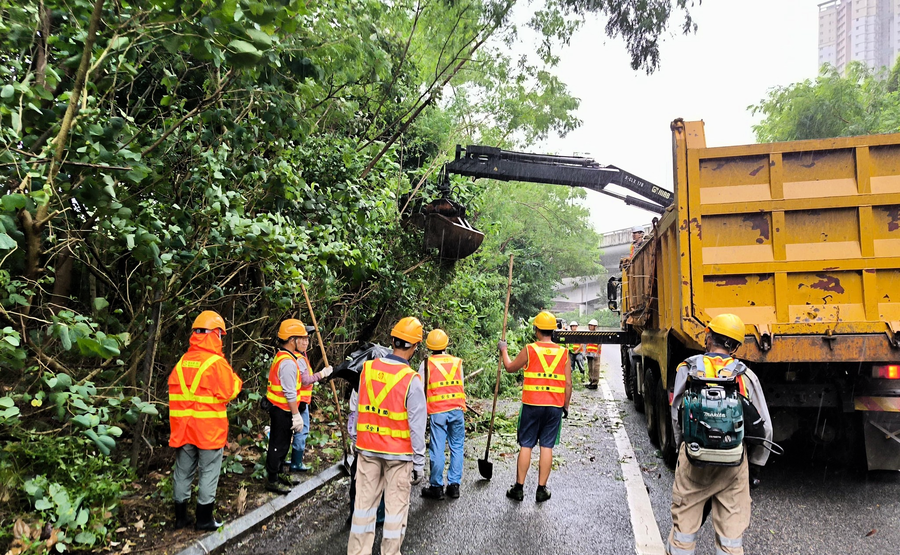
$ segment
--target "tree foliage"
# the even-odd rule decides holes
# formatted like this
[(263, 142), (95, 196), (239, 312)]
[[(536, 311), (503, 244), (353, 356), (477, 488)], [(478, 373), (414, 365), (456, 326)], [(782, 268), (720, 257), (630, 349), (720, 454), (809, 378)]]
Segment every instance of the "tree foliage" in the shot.
[(900, 129), (900, 95), (897, 84), (900, 79), (900, 62), (889, 72), (876, 72), (859, 62), (851, 62), (843, 75), (831, 66), (824, 66), (815, 81), (810, 80), (772, 89), (760, 103), (748, 108), (754, 115), (761, 114), (765, 117), (760, 124), (753, 126), (758, 142), (786, 141), (896, 132)]
[[(275, 328), (287, 315), (308, 319), (298, 284), (307, 283), (332, 360), (339, 360), (361, 340), (384, 340), (384, 332), (399, 315), (419, 314), (429, 327), (444, 326), (470, 370), (492, 363), (502, 315), (507, 255), (519, 257), (513, 313), (524, 318), (548, 303), (551, 285), (559, 275), (590, 273), (596, 266), (596, 241), (583, 209), (573, 202), (584, 192), (530, 185), (456, 182), (459, 194), (489, 238), (480, 252), (449, 269), (422, 252), (420, 235), (404, 226), (396, 204), (406, 192), (427, 199), (435, 190), (427, 181), (457, 141), (512, 146), (576, 128), (578, 102), (552, 72), (553, 56), (537, 62), (513, 59), (491, 37), (508, 41), (515, 34), (508, 17), (513, 1), (363, 0), (145, 0), (113, 3), (102, 0), (0, 0), (0, 425), (3, 429), (0, 456), (0, 529), (7, 535), (14, 517), (25, 512), (53, 527), (60, 547), (93, 549), (112, 538), (119, 503), (138, 471), (168, 466), (166, 376), (184, 349), (191, 319), (202, 309), (219, 310), (229, 325), (225, 354), (244, 378), (248, 394), (228, 409), (237, 441), (259, 430), (261, 416), (253, 406), (262, 391)], [(669, 12), (652, 3), (631, 5), (608, 31), (637, 39), (642, 32), (652, 39), (631, 52), (648, 69), (659, 63), (651, 42), (665, 27)], [(587, 9), (613, 14), (614, 3), (578, 6), (548, 3), (547, 9)], [(562, 24), (545, 44), (558, 44), (573, 27)], [(226, 471), (239, 471), (241, 462), (230, 461)]]

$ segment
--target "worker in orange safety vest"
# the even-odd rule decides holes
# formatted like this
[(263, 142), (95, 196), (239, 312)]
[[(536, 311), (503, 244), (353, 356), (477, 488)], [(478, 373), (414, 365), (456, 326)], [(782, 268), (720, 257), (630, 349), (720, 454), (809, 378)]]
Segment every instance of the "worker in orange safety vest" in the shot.
[(383, 493), (385, 505), (385, 514), (381, 550), (383, 555), (399, 555), (407, 524), (411, 486), (421, 483), (424, 469), (425, 433), (427, 414), (425, 394), (421, 378), (408, 364), (422, 340), (423, 331), (421, 322), (412, 316), (400, 320), (391, 330), (392, 354), (365, 362), (360, 377), (358, 405), (349, 407), (358, 413), (354, 448), (357, 452), (356, 493), (347, 550), (348, 555), (371, 555), (375, 536), (376, 515)]
[[(589, 382), (584, 386), (588, 389), (597, 390), (600, 377), (600, 362), (601, 346), (598, 344), (592, 344), (590, 343), (586, 345), (586, 354), (588, 366), (588, 374)], [(598, 327), (598, 321), (595, 319), (591, 319), (588, 324), (589, 331), (596, 331)]]
[[(309, 430), (308, 409), (312, 384), (331, 375), (333, 368), (327, 367), (314, 375), (309, 372), (310, 365), (305, 353), (309, 343), (309, 332), (315, 328), (305, 326), (299, 319), (287, 319), (281, 322), (277, 335), (280, 345), (269, 371), (266, 399), (270, 420), (270, 431), (266, 464), (267, 479), (264, 486), (268, 491), (286, 495), (295, 481), (281, 473), (293, 436)], [(294, 452), (293, 457), (299, 465), (302, 460), (302, 452)], [(307, 378), (309, 389), (304, 391), (303, 377)]]
[(546, 487), (552, 464), (552, 450), (560, 437), (562, 418), (567, 418), (572, 389), (571, 367), (567, 349), (552, 342), (552, 333), (556, 326), (556, 319), (550, 312), (542, 311), (533, 320), (536, 342), (527, 345), (512, 361), (508, 355), (506, 342), (502, 340), (498, 343), (502, 362), (508, 373), (517, 372), (524, 368), (524, 377), (521, 408), (517, 437), (520, 448), (517, 463), (516, 483), (507, 491), (506, 496), (519, 502), (524, 499), (524, 485), (534, 446), (540, 443), (538, 486), (535, 497), (537, 503), (550, 499), (551, 493)]
[(237, 396), (242, 387), (242, 382), (224, 357), (221, 337), (227, 334), (224, 319), (214, 311), (203, 311), (193, 322), (189, 348), (176, 365), (168, 378), (170, 434), (169, 446), (177, 449), (173, 480), (176, 530), (188, 526), (187, 504), (191, 496), (191, 486), (195, 475), (199, 470), (199, 491), (196, 512), (195, 530), (215, 530), (223, 524), (216, 521), (213, 515), (216, 493), (228, 431), (226, 404)]
[(426, 338), (426, 347), (433, 352), (420, 366), (419, 373), (425, 383), (427, 408), (430, 422), (431, 437), (428, 447), (430, 466), (430, 474), (429, 485), (422, 489), (422, 497), (440, 500), (444, 498), (444, 479), (445, 445), (449, 443), (450, 456), (446, 494), (452, 498), (459, 498), (463, 467), (465, 429), (464, 414), (466, 407), (463, 377), (462, 360), (445, 352), (449, 342), (449, 336), (442, 329), (433, 329)]

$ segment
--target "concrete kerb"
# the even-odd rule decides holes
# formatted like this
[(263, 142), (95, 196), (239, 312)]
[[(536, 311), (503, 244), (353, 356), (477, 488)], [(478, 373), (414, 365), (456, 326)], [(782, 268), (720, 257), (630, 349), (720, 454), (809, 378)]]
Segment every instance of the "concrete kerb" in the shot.
[(208, 534), (181, 551), (176, 555), (204, 555), (219, 552), (230, 543), (239, 539), (280, 513), (287, 511), (323, 486), (336, 479), (347, 475), (342, 462), (328, 468), (322, 472), (299, 485), (295, 486), (289, 494), (277, 497), (238, 519), (228, 523), (215, 532)]

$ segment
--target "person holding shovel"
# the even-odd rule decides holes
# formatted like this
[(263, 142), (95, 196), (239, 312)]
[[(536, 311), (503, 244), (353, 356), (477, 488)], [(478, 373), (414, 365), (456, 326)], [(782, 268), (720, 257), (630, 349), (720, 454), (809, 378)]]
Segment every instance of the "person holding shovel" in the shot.
[(535, 498), (538, 503), (551, 499), (551, 492), (546, 488), (552, 464), (552, 450), (559, 438), (563, 418), (567, 418), (572, 389), (571, 367), (567, 349), (552, 342), (552, 332), (556, 327), (556, 318), (550, 312), (542, 311), (533, 319), (534, 331), (537, 341), (528, 345), (512, 360), (508, 355), (506, 342), (502, 339), (498, 344), (502, 362), (507, 372), (514, 373), (524, 368), (524, 377), (522, 399), (517, 435), (520, 450), (518, 455), (516, 482), (507, 492), (506, 496), (519, 502), (524, 499), (524, 485), (534, 446), (540, 443), (538, 486)]
[(426, 338), (426, 347), (433, 352), (421, 364), (419, 370), (426, 388), (427, 411), (430, 419), (431, 437), (428, 447), (430, 463), (430, 484), (422, 489), (422, 497), (439, 500), (444, 499), (444, 447), (449, 441), (450, 455), (446, 494), (452, 498), (458, 498), (460, 494), (460, 484), (462, 476), (464, 453), (463, 449), (465, 433), (464, 413), (466, 408), (461, 359), (445, 353), (449, 340), (447, 333), (440, 329), (433, 329)]

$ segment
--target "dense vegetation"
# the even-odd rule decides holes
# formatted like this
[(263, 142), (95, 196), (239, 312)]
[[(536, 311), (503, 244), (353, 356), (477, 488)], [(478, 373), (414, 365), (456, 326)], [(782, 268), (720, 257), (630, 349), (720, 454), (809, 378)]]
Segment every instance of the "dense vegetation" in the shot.
[[(0, 501), (0, 535), (8, 542), (17, 518), (26, 515), (15, 533), (31, 543), (21, 524), (50, 528), (55, 549), (96, 548), (114, 537), (118, 504), (137, 472), (168, 466), (165, 378), (185, 347), (190, 320), (202, 309), (217, 309), (229, 323), (226, 351), (249, 391), (228, 410), (235, 432), (258, 432), (262, 424), (256, 409), (276, 324), (290, 314), (308, 320), (298, 284), (308, 286), (332, 360), (339, 360), (361, 340), (385, 340), (384, 331), (399, 315), (416, 314), (429, 326), (445, 327), (470, 370), (494, 364), (493, 345), (499, 334), (508, 255), (518, 255), (512, 318), (526, 318), (550, 301), (550, 287), (559, 276), (592, 274), (597, 269), (597, 241), (574, 189), (455, 180), (456, 194), (488, 238), (479, 253), (449, 268), (422, 250), (419, 233), (403, 225), (397, 200), (406, 193), (427, 201), (436, 193), (431, 178), (456, 142), (517, 146), (577, 127), (577, 101), (551, 72), (559, 51), (587, 11), (609, 15), (608, 33), (624, 37), (635, 67), (651, 71), (659, 64), (658, 41), (674, 10), (684, 10), (687, 0), (641, 2), (547, 1), (530, 22), (544, 39), (535, 58), (512, 59), (511, 1), (241, 0), (204, 1), (0, 0)], [(242, 472), (240, 460), (229, 460), (225, 472)], [(693, 27), (685, 11), (684, 32)]]
[(825, 65), (815, 81), (808, 80), (772, 89), (760, 103), (749, 108), (753, 114), (763, 114), (764, 120), (753, 128), (758, 142), (772, 142), (896, 132), (900, 131), (900, 59), (892, 70), (874, 71), (861, 62), (851, 62), (843, 75), (833, 67)]

